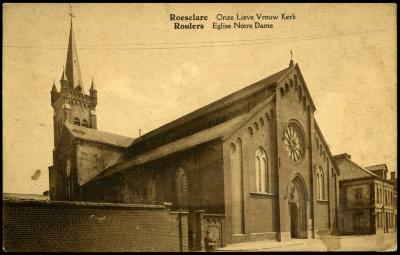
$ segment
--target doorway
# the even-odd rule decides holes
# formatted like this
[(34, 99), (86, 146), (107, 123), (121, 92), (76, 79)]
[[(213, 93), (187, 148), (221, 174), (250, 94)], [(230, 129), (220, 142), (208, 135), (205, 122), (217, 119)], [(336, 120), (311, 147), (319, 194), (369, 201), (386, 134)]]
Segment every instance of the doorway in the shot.
[(356, 213), (354, 217), (354, 232), (359, 233), (363, 232), (363, 214), (361, 213)]
[(291, 238), (307, 238), (307, 200), (306, 202), (307, 195), (306, 188), (300, 176), (296, 176), (289, 185), (288, 195), (289, 208), (289, 212), (290, 232)]
[(289, 204), (290, 212), (290, 224), (291, 238), (297, 238), (299, 237), (298, 232), (299, 234), (298, 227), (298, 204), (294, 202), (290, 202)]

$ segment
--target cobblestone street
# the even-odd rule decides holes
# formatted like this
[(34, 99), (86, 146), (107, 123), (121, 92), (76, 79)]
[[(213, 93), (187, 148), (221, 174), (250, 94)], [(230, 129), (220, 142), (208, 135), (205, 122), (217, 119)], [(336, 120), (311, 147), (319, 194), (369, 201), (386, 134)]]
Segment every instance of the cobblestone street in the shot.
[(218, 251), (397, 251), (397, 232), (394, 233), (377, 235), (343, 236), (328, 236), (317, 239), (294, 239), (286, 242), (266, 241), (249, 242), (243, 243), (232, 244), (217, 250)]

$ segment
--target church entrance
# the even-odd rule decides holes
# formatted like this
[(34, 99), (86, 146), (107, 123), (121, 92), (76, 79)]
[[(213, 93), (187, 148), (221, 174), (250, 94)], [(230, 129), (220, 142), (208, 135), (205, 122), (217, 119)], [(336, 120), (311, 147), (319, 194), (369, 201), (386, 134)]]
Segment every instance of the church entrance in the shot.
[(296, 176), (289, 185), (289, 194), (288, 201), (289, 203), (290, 231), (291, 238), (307, 238), (307, 207), (306, 194), (306, 190), (303, 183), (300, 179), (300, 177)]
[(291, 238), (298, 238), (299, 235), (298, 230), (298, 204), (294, 202), (290, 202), (289, 204), (290, 210), (290, 223), (291, 229), (290, 227), (291, 234)]

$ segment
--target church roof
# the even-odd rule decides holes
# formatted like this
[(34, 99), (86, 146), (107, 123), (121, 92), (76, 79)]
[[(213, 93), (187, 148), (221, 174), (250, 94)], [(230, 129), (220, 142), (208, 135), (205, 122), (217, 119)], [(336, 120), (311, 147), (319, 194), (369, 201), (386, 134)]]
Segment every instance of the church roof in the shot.
[(371, 177), (378, 177), (375, 174), (363, 167), (359, 165), (343, 154), (341, 155), (335, 156), (333, 157), (340, 171), (339, 179), (340, 181), (357, 179)]
[(86, 183), (106, 177), (135, 166), (141, 165), (145, 163), (174, 153), (192, 148), (197, 145), (218, 139), (228, 139), (232, 134), (246, 123), (250, 119), (267, 105), (274, 99), (275, 95), (271, 95), (268, 99), (254, 107), (250, 112), (227, 121), (220, 124), (193, 134), (175, 141), (155, 148), (147, 152), (137, 155), (132, 158), (125, 161), (106, 168), (93, 178)]
[(81, 73), (76, 45), (72, 23), (72, 20), (70, 30), (68, 47), (66, 63), (65, 70), (66, 77), (68, 81), (71, 88), (76, 88), (79, 84), (82, 89), (83, 92), (84, 90), (84, 86)]
[(188, 114), (181, 117), (158, 128), (143, 135), (140, 140), (136, 140), (131, 146), (135, 146), (145, 140), (160, 134), (177, 127), (183, 124), (191, 121), (199, 117), (207, 114), (221, 108), (233, 103), (241, 99), (251, 95), (256, 92), (262, 89), (275, 84), (288, 74), (288, 72), (291, 68), (290, 66), (257, 82), (242, 89), (220, 99), (211, 103)]
[(124, 136), (110, 133), (102, 131), (96, 129), (88, 128), (71, 124), (67, 122), (66, 121), (65, 125), (74, 137), (79, 139), (102, 143), (111, 145), (125, 148), (129, 146), (134, 140), (134, 138)]

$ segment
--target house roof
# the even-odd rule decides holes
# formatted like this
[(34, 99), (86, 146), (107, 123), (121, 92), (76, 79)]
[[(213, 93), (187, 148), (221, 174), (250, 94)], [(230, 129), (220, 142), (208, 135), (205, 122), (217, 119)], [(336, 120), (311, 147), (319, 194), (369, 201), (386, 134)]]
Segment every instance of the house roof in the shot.
[(275, 97), (275, 95), (271, 95), (268, 99), (254, 107), (250, 112), (227, 121), (220, 124), (175, 141), (161, 146), (147, 152), (137, 155), (132, 158), (120, 163), (107, 167), (91, 179), (86, 182), (87, 183), (110, 176), (116, 173), (135, 166), (141, 165), (150, 161), (164, 157), (174, 153), (192, 148), (197, 145), (205, 143), (219, 138), (224, 139), (228, 139), (229, 137), (246, 123), (256, 114), (272, 101)]
[(386, 164), (377, 164), (379, 165), (375, 165), (366, 167), (366, 169), (370, 170), (371, 171), (380, 170), (385, 169), (383, 170), (388, 171)]
[(67, 122), (64, 124), (74, 137), (80, 139), (90, 141), (107, 144), (111, 145), (125, 148), (129, 146), (134, 140), (134, 138), (123, 136), (102, 131), (96, 129), (88, 128), (71, 124)]
[(350, 159), (342, 155), (337, 155), (339, 156), (334, 156), (333, 158), (340, 171), (339, 179), (340, 181), (357, 179), (371, 177), (379, 177), (373, 173), (365, 168), (359, 165)]
[(131, 146), (135, 146), (139, 144), (145, 140), (167, 131), (183, 124), (191, 121), (198, 117), (214, 111), (221, 108), (231, 104), (243, 98), (245, 98), (262, 89), (275, 84), (288, 74), (289, 70), (293, 67), (290, 66), (257, 82), (242, 89), (211, 103), (188, 114), (181, 117), (158, 128), (143, 135), (140, 140), (136, 139)]

